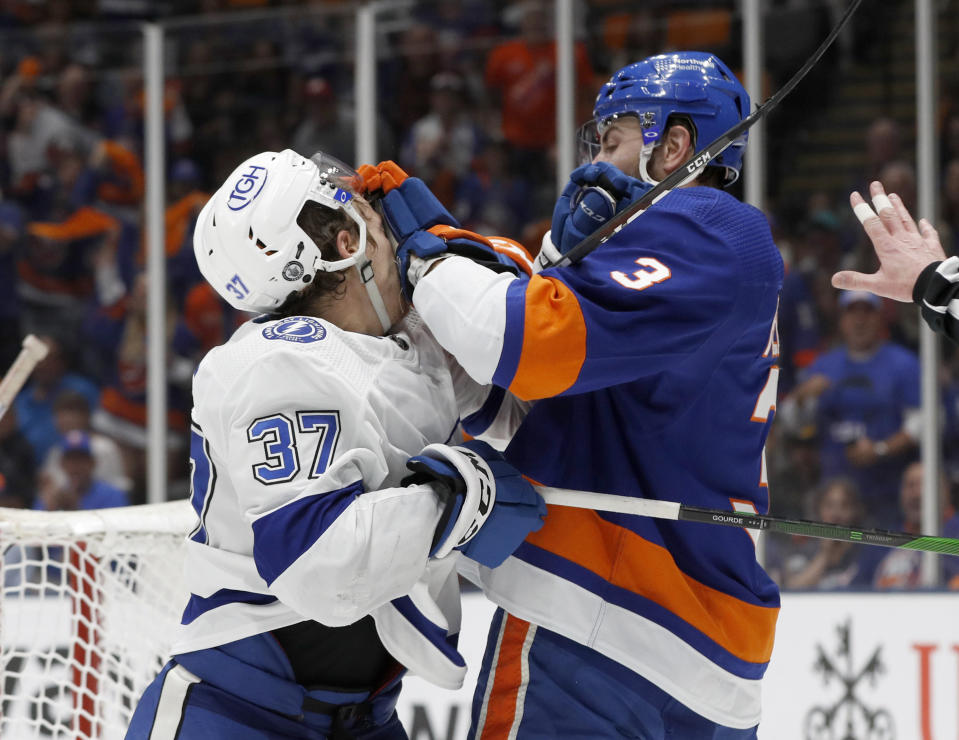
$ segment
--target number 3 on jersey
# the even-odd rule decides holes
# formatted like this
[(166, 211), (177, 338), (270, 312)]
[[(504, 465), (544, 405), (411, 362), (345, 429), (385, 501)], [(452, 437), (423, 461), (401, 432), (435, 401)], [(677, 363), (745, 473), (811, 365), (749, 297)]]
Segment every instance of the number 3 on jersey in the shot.
[[(304, 435), (315, 436), (316, 449), (310, 469), (309, 478), (317, 478), (327, 469), (334, 452), (340, 431), (339, 414), (335, 411), (298, 411), (296, 415), (296, 424), (284, 414), (278, 414), (257, 419), (246, 429), (249, 443), (261, 443), (265, 454), (265, 460), (252, 466), (253, 477), (266, 486), (291, 481), (301, 470), (298, 440)], [(306, 439), (303, 444), (311, 444), (314, 440)]]
[(631, 276), (621, 271), (614, 271), (609, 274), (615, 281), (624, 287), (639, 291), (645, 290), (655, 284), (663, 282), (671, 277), (671, 272), (668, 267), (655, 258), (647, 257), (642, 257), (635, 260), (636, 264), (640, 265), (643, 269), (634, 271)]

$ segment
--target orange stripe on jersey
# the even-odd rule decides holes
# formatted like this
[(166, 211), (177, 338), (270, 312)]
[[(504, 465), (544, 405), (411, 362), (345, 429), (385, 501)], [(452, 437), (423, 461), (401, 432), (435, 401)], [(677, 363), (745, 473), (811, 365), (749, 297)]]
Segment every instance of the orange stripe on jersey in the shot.
[(475, 232), (444, 225), (436, 225), (427, 230), (447, 242), (453, 239), (462, 238), (469, 239), (489, 247), (495, 251), (508, 257), (522, 270), (528, 275), (532, 275), (533, 262), (530, 254), (521, 244), (509, 238), (496, 236), (486, 237)]
[(493, 245), (488, 238), (470, 230), (462, 229), (446, 225), (437, 225), (428, 229), (429, 232), (441, 238), (445, 241), (449, 241), (453, 239), (463, 238), (475, 241), (493, 249)]
[(487, 238), (496, 252), (506, 255), (521, 269), (530, 277), (533, 273), (533, 258), (523, 245), (507, 237), (491, 236)]
[(535, 275), (530, 280), (526, 290), (523, 344), (516, 372), (509, 388), (512, 393), (525, 400), (555, 396), (571, 387), (577, 379), (586, 355), (586, 323), (575, 295), (565, 284), (556, 279)]
[(527, 640), (531, 627), (530, 623), (506, 613), (504, 617), (504, 625), (491, 676), (492, 686), (487, 692), (485, 718), (475, 740), (505, 740), (509, 738), (514, 724), (517, 720), (517, 702), (521, 694), (525, 695), (525, 684), (529, 681), (524, 669), (524, 664), (527, 660)]
[(771, 654), (778, 609), (753, 605), (705, 585), (682, 572), (666, 549), (603, 519), (595, 512), (549, 505), (549, 513), (542, 528), (528, 536), (527, 541), (588, 569), (611, 583), (663, 606), (739, 658), (754, 663), (768, 663)]

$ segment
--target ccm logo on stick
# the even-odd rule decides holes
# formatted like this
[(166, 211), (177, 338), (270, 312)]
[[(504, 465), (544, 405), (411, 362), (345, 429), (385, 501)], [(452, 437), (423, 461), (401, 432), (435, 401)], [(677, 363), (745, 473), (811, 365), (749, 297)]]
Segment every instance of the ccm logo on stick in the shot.
[(693, 173), (697, 169), (709, 162), (712, 158), (708, 152), (704, 152), (701, 156), (698, 157), (689, 165), (686, 168), (689, 173)]
[(268, 173), (265, 167), (251, 164), (248, 172), (242, 174), (230, 194), (228, 200), (228, 206), (231, 210), (240, 211), (256, 198), (265, 183)]

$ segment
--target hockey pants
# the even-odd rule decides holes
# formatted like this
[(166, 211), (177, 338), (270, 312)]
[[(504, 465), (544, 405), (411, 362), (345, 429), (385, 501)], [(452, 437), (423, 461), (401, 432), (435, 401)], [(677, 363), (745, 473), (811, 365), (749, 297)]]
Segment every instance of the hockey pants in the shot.
[(495, 613), (473, 700), (469, 740), (545, 740), (550, 737), (571, 740), (620, 740), (625, 737), (643, 740), (748, 740), (757, 738), (757, 728), (736, 729), (718, 725), (697, 714), (636, 673), (595, 651), (560, 635), (517, 618), (499, 608)]
[(139, 702), (126, 735), (127, 740), (209, 740), (219, 738), (234, 740), (404, 740), (408, 737), (399, 720), (395, 708), (401, 685), (398, 677), (375, 693), (322, 690), (310, 690), (294, 681), (290, 664), (276, 640), (265, 633), (214, 648), (174, 656), (145, 691)]

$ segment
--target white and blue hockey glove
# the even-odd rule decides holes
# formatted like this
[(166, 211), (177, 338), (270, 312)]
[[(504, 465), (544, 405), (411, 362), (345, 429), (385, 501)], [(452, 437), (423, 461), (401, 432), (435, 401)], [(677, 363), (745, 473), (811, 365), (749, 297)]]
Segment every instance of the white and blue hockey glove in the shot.
[(544, 500), (516, 469), (506, 462), (502, 455), (484, 442), (473, 440), (456, 447), (439, 444), (427, 445), (420, 454), (409, 459), (406, 466), (414, 473), (403, 481), (404, 485), (430, 483), (445, 501), (445, 509), (435, 531), (430, 553), (430, 557), (443, 558), (456, 548), (480, 564), (493, 568), (500, 565), (516, 550), (530, 532), (540, 529), (547, 511)]
[(652, 187), (649, 183), (630, 177), (611, 164), (600, 162), (580, 166), (571, 173), (569, 182), (562, 192), (554, 208), (549, 239), (544, 240), (537, 263), (538, 271), (548, 265), (546, 261), (555, 262), (615, 215), (640, 197)]
[(396, 256), (405, 295), (411, 302), (414, 287), (435, 260), (452, 255), (463, 256), (496, 272), (506, 272), (519, 276), (522, 270), (508, 254), (498, 251), (490, 240), (474, 232), (449, 226), (439, 225), (426, 230), (415, 231), (399, 244), (396, 251)]

